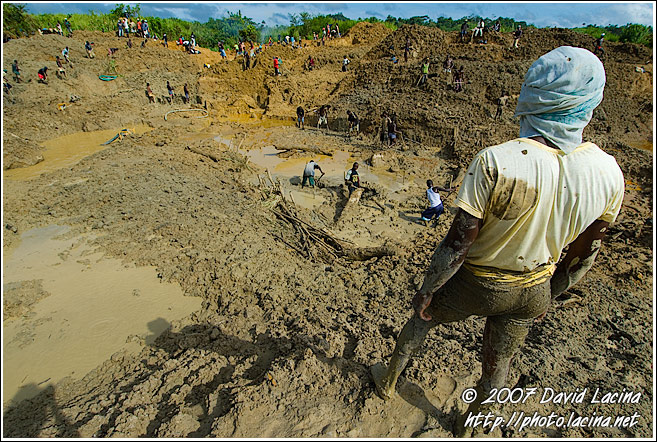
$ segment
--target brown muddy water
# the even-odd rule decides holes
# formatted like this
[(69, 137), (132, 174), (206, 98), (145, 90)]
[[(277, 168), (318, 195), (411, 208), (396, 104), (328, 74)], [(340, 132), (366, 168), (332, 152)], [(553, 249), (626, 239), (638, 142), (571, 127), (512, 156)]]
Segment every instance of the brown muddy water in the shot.
[(148, 345), (174, 321), (183, 318), (200, 309), (201, 298), (183, 296), (179, 284), (165, 283), (160, 280), (154, 267), (139, 267), (106, 257), (91, 246), (92, 237), (71, 235), (67, 226), (51, 226), (29, 230), (23, 233), (18, 245), (5, 253), (3, 263), (3, 296), (4, 300), (3, 343), (3, 404), (22, 400), (38, 394), (39, 390), (57, 382), (68, 376), (79, 379), (120, 350), (137, 351), (144, 345)]
[(294, 158), (282, 158), (277, 155), (283, 152), (272, 146), (267, 146), (260, 149), (245, 150), (239, 151), (249, 159), (250, 163), (269, 170), (273, 177), (279, 176), (284, 179), (302, 176), (304, 167), (310, 160), (314, 160), (318, 163), (325, 175), (321, 180), (333, 184), (343, 183), (345, 171), (351, 168), (352, 164), (358, 160), (360, 167), (358, 171), (363, 184), (372, 183), (383, 186), (390, 192), (400, 191), (409, 186), (413, 181), (402, 173), (392, 173), (384, 170), (371, 167), (363, 159), (355, 158), (348, 152), (338, 150), (331, 156), (308, 153), (300, 157)]
[[(45, 173), (72, 166), (84, 158), (111, 146), (102, 144), (113, 138), (123, 128), (88, 132), (80, 132), (55, 138), (42, 143), (44, 150), (42, 154), (44, 160), (32, 166), (7, 170), (3, 174), (4, 178), (21, 181), (33, 179)], [(146, 125), (137, 125), (125, 127), (136, 134), (142, 134), (153, 129)], [(120, 143), (119, 138), (113, 143)]]

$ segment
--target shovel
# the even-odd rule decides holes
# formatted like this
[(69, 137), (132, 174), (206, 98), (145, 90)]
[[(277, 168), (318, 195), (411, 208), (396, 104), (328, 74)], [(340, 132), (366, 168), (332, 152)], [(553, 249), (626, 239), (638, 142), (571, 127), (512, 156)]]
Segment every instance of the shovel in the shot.
[(323, 188), (323, 184), (320, 184), (321, 177), (322, 178), (325, 174), (326, 173), (322, 173), (322, 175), (318, 178), (317, 179), (315, 183), (317, 188)]

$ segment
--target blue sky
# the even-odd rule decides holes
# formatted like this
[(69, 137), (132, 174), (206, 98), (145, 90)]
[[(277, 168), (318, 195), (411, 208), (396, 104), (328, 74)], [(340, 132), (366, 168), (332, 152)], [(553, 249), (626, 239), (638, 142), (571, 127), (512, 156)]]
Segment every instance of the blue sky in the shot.
[(505, 2), (418, 2), (414, 3), (398, 2), (273, 2), (127, 2), (117, 1), (113, 3), (97, 2), (26, 2), (29, 11), (33, 13), (85, 13), (91, 10), (98, 12), (107, 12), (115, 7), (118, 2), (133, 6), (139, 4), (144, 15), (165, 17), (175, 17), (187, 20), (207, 21), (209, 17), (218, 18), (226, 15), (227, 11), (236, 12), (241, 9), (242, 14), (252, 18), (257, 22), (265, 21), (267, 25), (289, 24), (289, 14), (306, 11), (312, 14), (328, 14), (341, 12), (349, 18), (364, 18), (372, 16), (384, 19), (389, 15), (406, 18), (421, 15), (428, 15), (433, 19), (442, 16), (450, 17), (455, 19), (474, 14), (491, 18), (502, 17), (512, 18), (542, 27), (575, 27), (583, 24), (612, 25), (624, 25), (630, 23), (635, 23), (654, 26), (654, 4), (650, 2), (582, 2), (578, 3), (564, 2), (523, 3)]

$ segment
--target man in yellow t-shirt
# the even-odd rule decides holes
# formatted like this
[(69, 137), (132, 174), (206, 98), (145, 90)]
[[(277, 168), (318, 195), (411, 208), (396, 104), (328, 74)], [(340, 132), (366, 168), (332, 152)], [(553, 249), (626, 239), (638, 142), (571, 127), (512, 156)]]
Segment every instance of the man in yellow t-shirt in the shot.
[[(457, 422), (454, 431), (459, 437), (465, 433), (464, 418), (481, 410), (481, 402), (493, 388), (504, 388), (512, 356), (522, 345), (534, 320), (544, 315), (553, 299), (579, 281), (592, 265), (608, 225), (616, 219), (621, 207), (624, 191), (624, 177), (614, 158), (592, 143), (582, 143), (582, 132), (602, 98), (605, 81), (604, 67), (597, 57), (583, 48), (560, 47), (539, 58), (526, 73), (515, 114), (520, 117), (520, 138), (484, 149), (474, 156), (454, 204), (459, 208), (450, 230), (435, 252), (421, 288), (413, 299), (414, 314), (402, 329), (388, 367), (378, 364), (371, 368), (378, 394), (384, 399), (392, 398), (398, 377), (431, 328), (442, 323), (459, 321), (474, 315), (486, 317), (482, 351), (482, 374), (477, 386), (477, 399)], [(567, 255), (559, 262), (562, 250), (569, 245)]]

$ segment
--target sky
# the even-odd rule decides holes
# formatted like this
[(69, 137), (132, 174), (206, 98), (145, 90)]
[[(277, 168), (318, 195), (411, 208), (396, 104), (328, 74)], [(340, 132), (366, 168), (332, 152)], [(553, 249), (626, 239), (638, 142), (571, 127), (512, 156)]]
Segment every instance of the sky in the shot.
[(405, 18), (426, 15), (433, 19), (443, 16), (455, 19), (471, 15), (478, 15), (489, 18), (506, 17), (543, 27), (558, 27), (569, 28), (591, 24), (603, 26), (633, 23), (654, 26), (654, 2), (545, 2), (537, 3), (493, 2), (417, 2), (413, 3), (380, 1), (374, 2), (231, 2), (134, 2), (117, 1), (113, 3), (97, 2), (39, 2), (19, 1), (32, 13), (86, 13), (91, 10), (104, 13), (108, 12), (119, 3), (134, 6), (139, 3), (143, 16), (174, 17), (191, 21), (205, 22), (210, 18), (220, 18), (226, 16), (228, 11), (241, 13), (259, 23), (263, 21), (269, 26), (289, 25), (289, 14), (297, 14), (304, 11), (313, 15), (341, 13), (351, 19), (374, 17), (385, 19), (388, 15)]

